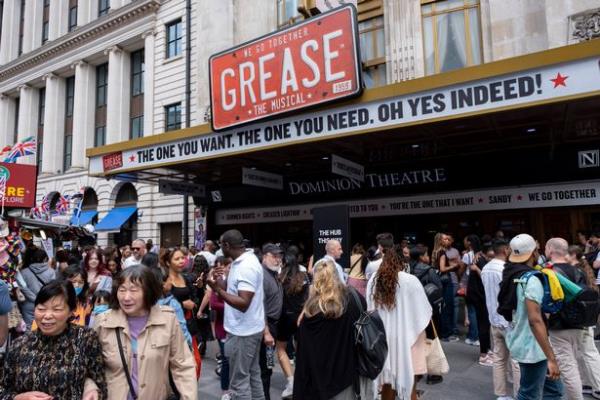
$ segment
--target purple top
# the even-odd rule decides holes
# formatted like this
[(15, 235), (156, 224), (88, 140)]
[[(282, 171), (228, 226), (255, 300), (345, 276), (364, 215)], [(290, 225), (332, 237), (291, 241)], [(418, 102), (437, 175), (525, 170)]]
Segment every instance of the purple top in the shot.
[[(148, 319), (148, 315), (140, 317), (127, 317), (129, 327), (129, 331), (131, 339), (132, 356), (131, 369), (131, 378), (135, 392), (138, 393), (138, 340), (137, 340), (140, 334), (146, 325)], [(128, 395), (128, 400), (133, 400), (130, 392)]]

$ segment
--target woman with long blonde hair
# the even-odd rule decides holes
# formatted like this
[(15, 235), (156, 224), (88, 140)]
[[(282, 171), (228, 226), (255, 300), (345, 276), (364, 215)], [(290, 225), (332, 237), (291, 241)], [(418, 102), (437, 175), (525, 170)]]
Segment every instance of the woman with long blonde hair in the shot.
[[(298, 343), (294, 381), (293, 399), (298, 400), (306, 399), (315, 400), (350, 400), (355, 398), (354, 383), (358, 380), (356, 347), (354, 343), (354, 324), (360, 316), (361, 310), (349, 291), (354, 289), (348, 288), (341, 282), (333, 262), (328, 260), (322, 260), (313, 267), (314, 279), (304, 306), (296, 336)], [(361, 296), (362, 307), (367, 308)]]

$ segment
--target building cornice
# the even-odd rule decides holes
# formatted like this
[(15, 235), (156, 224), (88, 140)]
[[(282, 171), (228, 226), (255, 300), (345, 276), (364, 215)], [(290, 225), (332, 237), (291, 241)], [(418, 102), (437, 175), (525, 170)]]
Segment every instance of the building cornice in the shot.
[(45, 63), (89, 42), (93, 41), (129, 22), (137, 20), (155, 12), (160, 6), (160, 0), (138, 0), (118, 9), (106, 15), (55, 40), (49, 42), (31, 52), (24, 55), (0, 67), (0, 81), (6, 80), (20, 73), (38, 65)]

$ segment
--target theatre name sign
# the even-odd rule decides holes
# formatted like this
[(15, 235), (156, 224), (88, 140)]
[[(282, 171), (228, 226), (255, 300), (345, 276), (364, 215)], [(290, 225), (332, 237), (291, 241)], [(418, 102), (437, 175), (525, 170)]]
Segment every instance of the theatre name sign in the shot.
[(360, 75), (360, 64), (357, 40), (357, 30), (355, 10), (354, 6), (345, 6), (285, 29), (273, 33), (212, 56), (209, 61), (212, 116), (213, 130), (222, 130), (307, 107), (357, 95), (361, 92)]

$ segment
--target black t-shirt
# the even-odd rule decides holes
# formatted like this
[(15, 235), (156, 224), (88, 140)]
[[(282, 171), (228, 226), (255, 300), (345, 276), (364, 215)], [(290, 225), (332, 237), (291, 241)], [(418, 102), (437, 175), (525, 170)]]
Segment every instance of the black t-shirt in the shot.
[[(482, 301), (485, 302), (485, 293), (483, 284), (479, 273), (470, 270), (467, 286), (467, 292), (466, 297), (467, 301), (472, 302), (478, 302)], [(475, 263), (481, 271), (486, 264), (487, 264), (487, 260), (481, 253), (475, 255)]]

